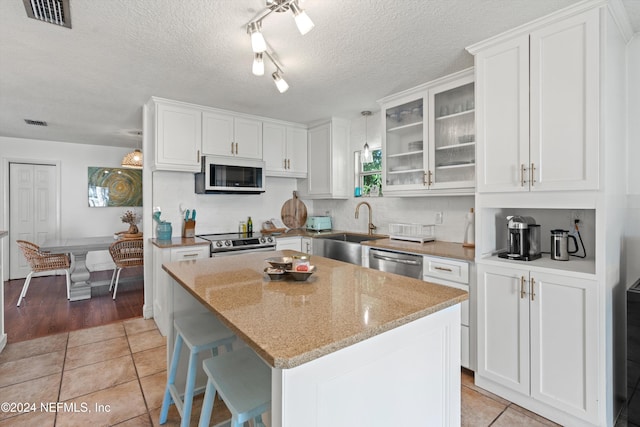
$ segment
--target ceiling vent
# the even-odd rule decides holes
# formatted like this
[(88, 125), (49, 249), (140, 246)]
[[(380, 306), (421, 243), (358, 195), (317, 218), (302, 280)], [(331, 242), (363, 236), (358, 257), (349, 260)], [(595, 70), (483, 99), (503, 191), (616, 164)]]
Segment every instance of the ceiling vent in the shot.
[(71, 28), (71, 19), (69, 5), (69, 0), (23, 0), (23, 1), (28, 17), (65, 27)]
[(48, 126), (47, 122), (45, 121), (38, 120), (24, 119), (24, 120), (28, 125), (41, 126)]

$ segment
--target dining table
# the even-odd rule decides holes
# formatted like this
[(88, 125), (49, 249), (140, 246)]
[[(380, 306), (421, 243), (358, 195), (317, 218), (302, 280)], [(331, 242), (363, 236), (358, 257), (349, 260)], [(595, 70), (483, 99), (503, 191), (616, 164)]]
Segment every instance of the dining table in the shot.
[(70, 276), (71, 281), (70, 292), (70, 301), (86, 300), (91, 298), (91, 287), (90, 274), (86, 264), (86, 257), (89, 252), (96, 251), (108, 250), (110, 246), (115, 240), (113, 235), (108, 236), (87, 237), (69, 238), (61, 238), (47, 239), (40, 247), (41, 251), (53, 253), (68, 253), (72, 254)]

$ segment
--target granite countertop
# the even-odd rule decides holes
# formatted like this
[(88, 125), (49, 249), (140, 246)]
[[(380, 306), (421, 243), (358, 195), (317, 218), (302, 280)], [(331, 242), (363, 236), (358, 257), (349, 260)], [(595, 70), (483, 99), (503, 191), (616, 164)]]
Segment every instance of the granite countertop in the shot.
[(233, 256), (167, 263), (162, 266), (181, 286), (213, 312), (268, 363), (275, 368), (292, 368), (461, 302), (469, 298), (466, 291), (370, 269), (313, 255), (311, 259), (317, 270), (306, 282), (284, 281), (271, 281), (264, 271), (266, 258), (277, 256), (288, 256), (297, 252), (286, 250), (281, 251), (250, 253)]
[(424, 255), (430, 255), (456, 259), (473, 262), (475, 257), (475, 249), (463, 247), (462, 243), (458, 243), (438, 241), (427, 242), (423, 243), (399, 240), (386, 238), (377, 240), (364, 241), (360, 244), (376, 248), (394, 250), (419, 254)]
[(204, 245), (202, 246), (210, 245), (210, 241), (196, 237), (194, 238), (172, 237), (172, 240), (160, 240), (156, 238), (150, 239), (150, 242), (154, 245), (160, 248), (187, 247), (190, 246), (195, 246)]

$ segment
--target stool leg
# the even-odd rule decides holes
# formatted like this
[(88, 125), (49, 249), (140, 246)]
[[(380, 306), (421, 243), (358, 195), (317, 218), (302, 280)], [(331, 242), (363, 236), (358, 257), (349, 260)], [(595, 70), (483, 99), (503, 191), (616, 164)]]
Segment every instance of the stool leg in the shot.
[(183, 410), (182, 418), (181, 427), (188, 427), (190, 423), (190, 419), (194, 392), (197, 369), (197, 362), (198, 356), (197, 352), (191, 351), (188, 369), (187, 379), (186, 384), (184, 397)]
[(257, 415), (259, 416), (254, 417), (254, 427), (265, 427), (265, 423), (264, 425), (262, 418), (262, 415)]
[(166, 423), (168, 414), (169, 407), (172, 403), (172, 399), (170, 391), (170, 385), (174, 385), (178, 366), (179, 362), (179, 358), (182, 346), (183, 341), (182, 337), (179, 333), (176, 337), (176, 341), (174, 347), (174, 352), (172, 358), (168, 379), (164, 397), (161, 411), (159, 423), (162, 424)]
[(208, 427), (209, 425), (212, 412), (216, 395), (216, 391), (213, 385), (212, 381), (208, 380), (205, 391), (203, 404), (200, 416), (199, 423), (199, 427)]

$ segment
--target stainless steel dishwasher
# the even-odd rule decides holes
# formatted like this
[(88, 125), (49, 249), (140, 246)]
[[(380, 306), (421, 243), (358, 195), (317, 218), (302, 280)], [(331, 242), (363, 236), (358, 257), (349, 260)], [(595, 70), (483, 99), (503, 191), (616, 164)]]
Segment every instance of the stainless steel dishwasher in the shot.
[(373, 248), (369, 250), (369, 268), (414, 278), (423, 279), (423, 256), (382, 250)]

